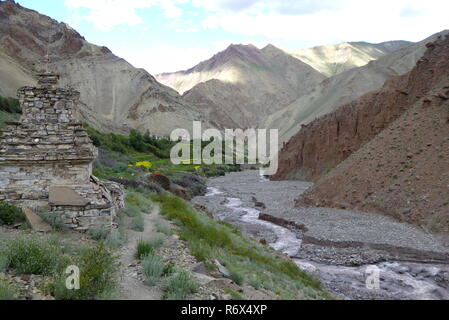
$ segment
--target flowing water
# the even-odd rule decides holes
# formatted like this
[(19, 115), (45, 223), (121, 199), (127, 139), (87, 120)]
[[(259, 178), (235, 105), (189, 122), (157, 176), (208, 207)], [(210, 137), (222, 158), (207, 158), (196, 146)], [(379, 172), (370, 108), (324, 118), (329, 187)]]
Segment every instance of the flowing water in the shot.
[[(449, 299), (449, 267), (445, 265), (438, 265), (423, 263), (402, 263), (393, 261), (380, 263), (373, 265), (352, 266), (332, 265), (314, 261), (310, 259), (297, 259), (302, 247), (302, 239), (298, 234), (286, 228), (258, 219), (261, 211), (257, 208), (246, 205), (241, 198), (235, 196), (240, 192), (229, 192), (218, 186), (225, 186), (223, 179), (208, 187), (208, 192), (205, 197), (199, 197), (194, 200), (206, 205), (219, 201), (221, 205), (220, 209), (212, 205), (212, 211), (217, 220), (225, 220), (237, 226), (251, 226), (251, 230), (263, 230), (264, 234), (271, 234), (269, 245), (276, 250), (292, 257), (294, 262), (302, 269), (313, 274), (321, 280), (329, 290), (345, 299)], [(263, 184), (269, 191), (271, 182), (263, 177), (250, 183)], [(249, 235), (257, 237), (256, 233), (250, 230)], [(241, 190), (242, 196), (246, 191), (245, 190)], [(234, 183), (231, 178), (229, 183)]]

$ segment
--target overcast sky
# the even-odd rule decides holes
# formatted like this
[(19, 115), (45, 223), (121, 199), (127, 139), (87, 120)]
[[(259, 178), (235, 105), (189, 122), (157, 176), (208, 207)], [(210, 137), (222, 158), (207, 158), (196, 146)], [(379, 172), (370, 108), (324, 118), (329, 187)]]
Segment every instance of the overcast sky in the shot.
[(449, 0), (245, 0), (30, 0), (17, 0), (21, 5), (37, 10), (54, 18), (68, 23), (92, 43), (109, 47), (114, 53), (126, 59), (135, 66), (145, 68), (152, 74), (187, 69), (201, 61), (209, 58), (218, 51), (225, 49), (231, 43), (252, 43), (261, 48), (269, 43), (289, 50), (346, 41), (356, 41), (379, 42), (393, 40), (419, 41), (435, 33), (449, 28)]

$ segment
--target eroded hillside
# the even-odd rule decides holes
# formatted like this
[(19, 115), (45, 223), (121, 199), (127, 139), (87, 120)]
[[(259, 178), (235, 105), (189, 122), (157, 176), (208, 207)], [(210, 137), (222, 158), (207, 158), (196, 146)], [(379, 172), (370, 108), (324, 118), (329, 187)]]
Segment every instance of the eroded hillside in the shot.
[(427, 51), (423, 57), (409, 74), (392, 79), (380, 90), (368, 94), (307, 126), (287, 144), (281, 156), (281, 169), (276, 178), (306, 178), (316, 180), (325, 173), (330, 172), (319, 180), (316, 186), (304, 194), (301, 198), (299, 204), (350, 208), (390, 215), (400, 220), (420, 225), (433, 231), (449, 231), (448, 227), (449, 200), (448, 196), (449, 174), (449, 105), (448, 101), (449, 85), (447, 76), (449, 69), (449, 38), (445, 35), (435, 42), (427, 44)]

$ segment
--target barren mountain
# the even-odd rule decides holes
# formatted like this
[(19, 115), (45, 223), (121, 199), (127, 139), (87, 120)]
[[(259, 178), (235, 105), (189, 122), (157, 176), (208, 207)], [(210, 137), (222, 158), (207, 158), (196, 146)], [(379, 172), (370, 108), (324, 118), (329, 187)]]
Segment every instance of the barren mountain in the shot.
[(267, 116), (287, 105), (326, 78), (311, 67), (274, 46), (270, 45), (261, 50), (251, 45), (232, 45), (225, 50), (189, 70), (170, 74), (163, 74), (156, 76), (159, 81), (179, 91), (189, 102), (197, 105), (210, 115), (212, 121), (223, 127), (227, 125), (242, 127), (256, 126)]
[[(127, 62), (111, 53), (109, 49), (91, 44), (66, 24), (58, 22), (35, 11), (24, 8), (12, 1), (1, 1), (0, 6), (0, 65), (8, 66), (0, 72), (0, 89), (5, 95), (14, 96), (16, 88), (32, 83), (34, 73), (47, 70), (60, 73), (62, 86), (69, 85), (81, 92), (81, 117), (99, 129), (105, 131), (126, 132), (128, 128), (137, 128), (143, 131), (148, 130), (157, 135), (167, 135), (176, 127), (190, 128), (193, 119), (201, 119), (201, 115), (195, 108), (184, 102), (177, 92), (159, 83), (146, 71), (135, 68)], [(45, 57), (48, 53), (51, 62), (47, 65)]]
[(1, 81), (0, 86), (0, 96), (15, 97), (17, 93), (17, 89), (22, 86), (29, 85), (34, 85), (36, 82), (33, 76), (31, 75), (29, 70), (23, 67), (13, 59), (6, 54), (0, 49), (0, 77)]
[(425, 44), (438, 36), (438, 34), (415, 44), (403, 47), (377, 60), (373, 61), (362, 67), (352, 69), (325, 80), (317, 86), (283, 109), (271, 115), (263, 122), (262, 127), (280, 129), (280, 136), (281, 141), (286, 142), (300, 130), (302, 126), (308, 124), (314, 120), (333, 111), (339, 106), (343, 104), (348, 103), (368, 92), (381, 88), (387, 80), (394, 76), (402, 75), (410, 71), (425, 52)]
[(280, 163), (281, 169), (277, 178), (294, 177), (317, 178), (330, 171), (320, 179), (316, 185), (301, 197), (299, 204), (304, 205), (349, 208), (389, 215), (400, 220), (419, 225), (434, 232), (449, 232), (449, 199), (448, 194), (449, 180), (449, 84), (447, 76), (449, 72), (449, 34), (434, 43), (427, 43), (428, 50), (412, 71), (404, 76), (392, 78), (382, 89), (368, 94), (349, 104), (340, 107), (334, 112), (309, 124), (287, 144), (282, 153)]
[(287, 51), (293, 56), (308, 64), (323, 74), (329, 77), (337, 75), (341, 73), (357, 67), (361, 67), (367, 64), (399, 49), (412, 44), (412, 43), (404, 41), (390, 41), (377, 44), (373, 44), (365, 42), (347, 42), (335, 45), (319, 46), (308, 49), (302, 49), (295, 51)]

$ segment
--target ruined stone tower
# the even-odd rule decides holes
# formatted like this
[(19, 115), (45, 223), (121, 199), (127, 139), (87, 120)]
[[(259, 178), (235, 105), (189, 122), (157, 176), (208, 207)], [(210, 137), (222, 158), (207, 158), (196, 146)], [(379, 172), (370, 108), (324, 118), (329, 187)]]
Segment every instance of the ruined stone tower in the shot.
[(7, 124), (0, 139), (0, 200), (9, 200), (34, 209), (59, 212), (68, 227), (79, 230), (91, 229), (100, 225), (112, 224), (117, 210), (123, 207), (123, 193), (117, 184), (102, 182), (92, 176), (92, 165), (97, 155), (97, 151), (83, 127), (76, 119), (75, 115), (80, 94), (75, 91), (56, 87), (59, 75), (46, 73), (38, 75), (38, 87), (24, 87), (18, 90), (18, 94), (23, 113), (20, 122)]

